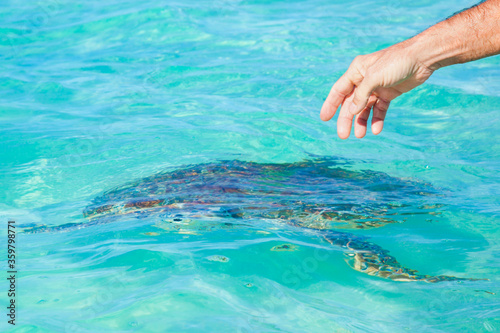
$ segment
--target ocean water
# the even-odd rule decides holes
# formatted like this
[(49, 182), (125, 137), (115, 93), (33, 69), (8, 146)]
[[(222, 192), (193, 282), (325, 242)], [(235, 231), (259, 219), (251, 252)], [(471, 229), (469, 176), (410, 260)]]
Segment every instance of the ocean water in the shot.
[[(6, 264), (7, 220), (16, 220), (17, 315), (15, 328), (7, 323), (7, 273), (0, 279), (1, 331), (18, 332), (495, 332), (500, 330), (499, 166), (500, 57), (494, 57), (437, 71), (424, 85), (392, 102), (382, 135), (342, 141), (337, 137), (335, 120), (325, 123), (319, 120), (319, 110), (330, 88), (356, 55), (373, 52), (410, 37), (475, 1), (394, 1), (364, 0), (355, 2), (314, 0), (306, 1), (84, 1), (51, 0), (47, 1), (4, 1), (0, 6), (0, 51), (2, 74), (0, 94), (0, 203), (2, 262)], [(354, 270), (345, 262), (346, 252), (323, 241), (320, 231), (258, 218), (236, 228), (219, 227), (237, 218), (220, 217), (212, 230), (158, 228), (159, 215), (124, 216), (110, 223), (91, 224), (82, 214), (102, 193), (167, 170), (176, 170), (184, 166), (233, 160), (280, 165), (330, 157), (347, 173), (377, 173), (431, 187), (438, 195), (428, 198), (424, 208), (402, 193), (394, 194), (392, 205), (404, 202), (414, 208), (381, 227), (342, 229), (385, 249), (403, 265), (430, 275), (443, 275), (486, 280), (430, 283), (393, 281)], [(389, 191), (377, 180), (367, 193), (355, 188), (332, 195), (363, 208), (374, 208), (374, 193)], [(22, 228), (39, 227), (47, 226), (45, 232), (22, 232)], [(270, 251), (283, 244), (291, 244), (294, 251)], [(306, 178), (300, 190), (310, 187)]]

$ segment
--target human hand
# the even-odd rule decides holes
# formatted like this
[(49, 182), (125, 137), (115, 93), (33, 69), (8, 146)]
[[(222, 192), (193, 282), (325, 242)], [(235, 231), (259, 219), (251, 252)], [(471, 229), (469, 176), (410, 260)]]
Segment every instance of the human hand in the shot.
[(367, 121), (373, 108), (371, 128), (375, 135), (379, 134), (382, 130), (385, 117), (390, 103), (393, 99), (425, 82), (434, 71), (418, 60), (418, 52), (406, 41), (380, 51), (370, 54), (356, 57), (347, 70), (333, 86), (322, 107), (320, 116), (323, 121), (329, 121), (335, 114), (338, 107), (342, 104), (337, 123), (338, 136), (342, 139), (347, 139), (350, 133), (354, 116), (356, 116), (354, 128), (355, 136), (360, 139), (365, 136), (367, 129)]

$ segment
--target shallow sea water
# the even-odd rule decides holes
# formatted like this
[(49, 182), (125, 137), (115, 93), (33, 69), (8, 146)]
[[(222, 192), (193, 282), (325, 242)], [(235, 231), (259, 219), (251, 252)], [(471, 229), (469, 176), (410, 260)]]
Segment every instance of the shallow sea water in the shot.
[[(254, 224), (233, 229), (215, 228), (210, 232), (178, 232), (153, 227), (158, 217), (125, 217), (111, 223), (39, 233), (17, 233), (18, 270), (17, 325), (13, 329), (2, 314), (0, 331), (25, 332), (494, 332), (500, 330), (499, 164), (500, 57), (495, 57), (438, 71), (427, 83), (392, 103), (382, 135), (344, 141), (337, 138), (335, 122), (320, 122), (319, 110), (330, 88), (356, 55), (372, 52), (410, 37), (462, 8), (473, 5), (475, 1), (355, 1), (231, 1), (87, 1), (83, 3), (51, 0), (47, 2), (7, 1), (0, 6), (0, 55), (3, 78), (0, 94), (0, 206), (2, 248), (6, 247), (7, 219), (14, 219), (18, 226), (40, 225), (57, 226), (86, 222), (81, 212), (104, 192), (153, 174), (187, 165), (237, 159), (262, 163), (292, 163), (321, 156), (334, 157), (345, 170), (382, 172), (393, 177), (424, 182), (441, 191), (435, 214), (407, 214), (406, 219), (377, 228), (350, 230), (391, 252), (401, 263), (425, 274), (475, 278), (489, 281), (398, 282), (364, 274), (347, 266), (343, 251), (330, 247), (312, 230), (256, 219)], [(1, 278), (1, 306), (5, 310), (7, 283)], [(270, 251), (281, 244), (292, 244), (294, 251)], [(370, 198), (359, 198), (359, 205), (371, 205)]]

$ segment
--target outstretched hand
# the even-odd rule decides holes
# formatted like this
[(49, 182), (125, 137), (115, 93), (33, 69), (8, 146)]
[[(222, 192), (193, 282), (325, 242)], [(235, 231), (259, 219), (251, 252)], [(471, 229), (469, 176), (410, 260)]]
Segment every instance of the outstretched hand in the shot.
[(426, 81), (434, 71), (419, 62), (415, 53), (410, 51), (403, 42), (392, 46), (386, 49), (367, 55), (357, 56), (346, 71), (333, 86), (322, 107), (320, 116), (323, 121), (328, 121), (334, 116), (339, 106), (342, 105), (337, 123), (338, 136), (343, 139), (349, 138), (352, 126), (352, 119), (356, 116), (354, 128), (355, 136), (360, 139), (365, 136), (367, 129), (367, 121), (373, 109), (371, 126), (372, 132), (376, 135), (382, 131), (384, 120), (391, 101), (400, 95), (418, 86)]

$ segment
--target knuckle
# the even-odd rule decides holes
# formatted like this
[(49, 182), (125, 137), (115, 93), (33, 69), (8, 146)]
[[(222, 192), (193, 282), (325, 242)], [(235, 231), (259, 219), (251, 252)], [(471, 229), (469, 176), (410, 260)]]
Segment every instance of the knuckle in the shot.
[(352, 64), (356, 66), (361, 64), (363, 61), (364, 57), (363, 55), (359, 55), (357, 56), (353, 59)]
[(358, 69), (362, 68), (363, 59), (362, 56), (359, 55), (354, 58), (349, 67), (351, 69), (360, 70)]
[(367, 55), (359, 55), (354, 58), (357, 59), (358, 62), (362, 62), (366, 59)]

